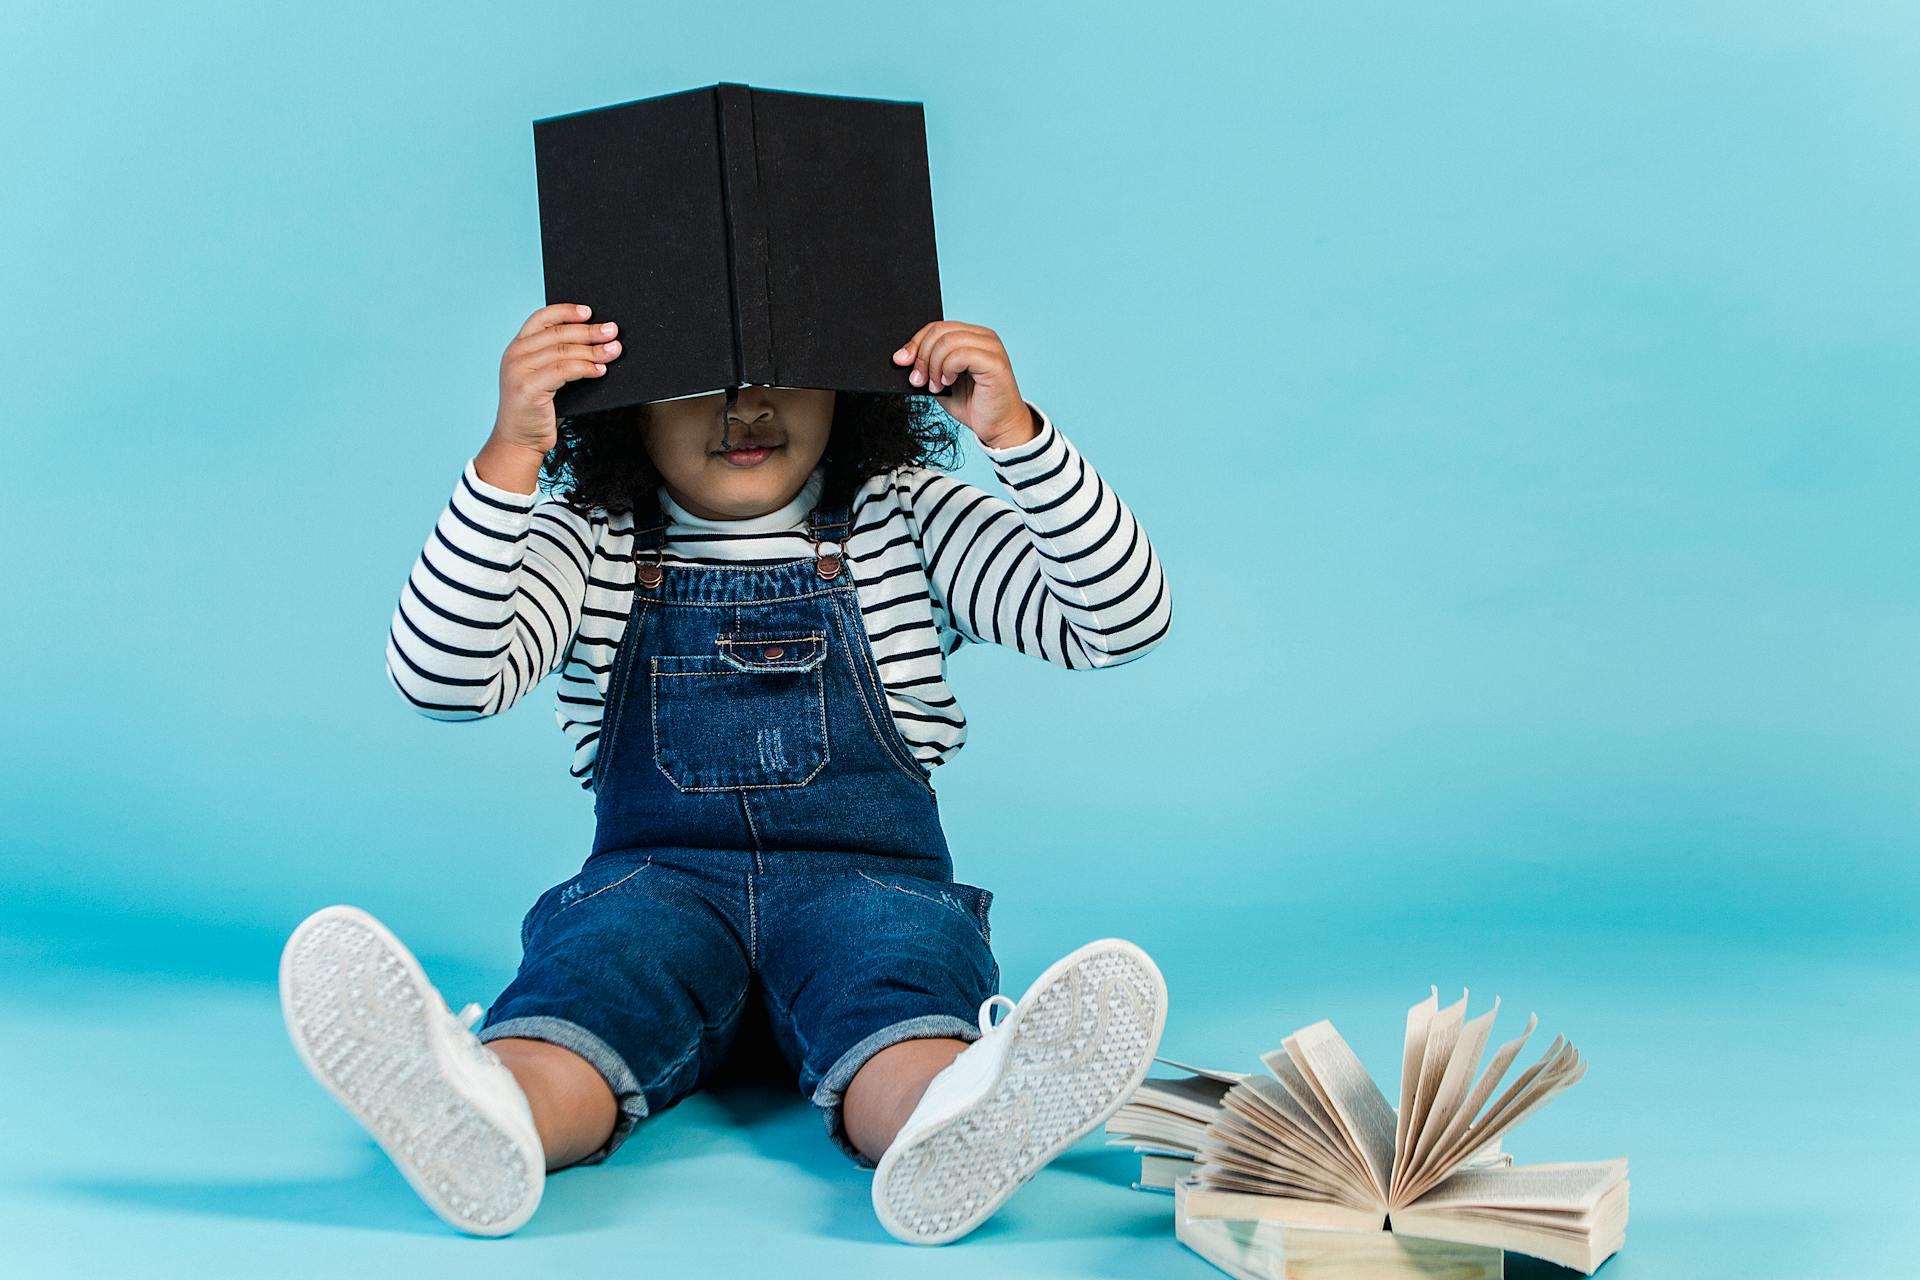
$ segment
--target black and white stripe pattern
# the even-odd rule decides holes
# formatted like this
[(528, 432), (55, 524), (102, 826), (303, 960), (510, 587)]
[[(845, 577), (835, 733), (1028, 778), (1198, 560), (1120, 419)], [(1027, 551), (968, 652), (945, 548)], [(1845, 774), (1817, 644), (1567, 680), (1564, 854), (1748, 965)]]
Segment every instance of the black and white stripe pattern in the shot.
[[(844, 549), (895, 723), (925, 769), (943, 763), (965, 744), (967, 723), (945, 677), (945, 659), (967, 641), (1004, 644), (1071, 670), (1133, 661), (1160, 643), (1170, 624), (1170, 598), (1157, 556), (1130, 510), (1037, 406), (1038, 437), (1007, 449), (984, 449), (1011, 501), (932, 469), (913, 466), (871, 478), (858, 492)], [(570, 773), (589, 789), (610, 670), (631, 609), (634, 532), (630, 513), (576, 515), (562, 503), (497, 488), (480, 479), (471, 459), (409, 576), (393, 616), (387, 647), (388, 678), (417, 711), (440, 720), (472, 720), (504, 711), (556, 668), (560, 675), (556, 720), (575, 745)], [(781, 511), (741, 521), (703, 521), (668, 500), (667, 565), (784, 561), (812, 554), (804, 523), (822, 482), (819, 470)]]

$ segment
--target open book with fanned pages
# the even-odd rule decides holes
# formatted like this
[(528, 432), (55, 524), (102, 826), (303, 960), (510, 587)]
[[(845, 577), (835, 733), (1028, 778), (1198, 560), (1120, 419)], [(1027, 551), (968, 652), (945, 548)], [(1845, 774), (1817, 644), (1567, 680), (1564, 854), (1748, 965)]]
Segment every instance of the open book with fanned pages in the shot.
[(1130, 1144), (1142, 1153), (1142, 1187), (1177, 1187), (1187, 1227), (1208, 1220), (1277, 1224), (1320, 1231), (1377, 1232), (1534, 1255), (1589, 1274), (1623, 1245), (1627, 1215), (1626, 1159), (1514, 1166), (1500, 1146), (1502, 1135), (1583, 1076), (1586, 1063), (1562, 1037), (1496, 1097), (1495, 1092), (1537, 1025), (1537, 1017), (1479, 1068), (1499, 1006), (1469, 1020), (1466, 996), (1442, 1010), (1435, 992), (1408, 1011), (1398, 1107), (1391, 1105), (1331, 1023), (1323, 1020), (1301, 1029), (1261, 1058), (1266, 1074), (1214, 1071), (1161, 1060), (1190, 1073), (1181, 1079), (1148, 1079), (1108, 1122), (1109, 1141)]

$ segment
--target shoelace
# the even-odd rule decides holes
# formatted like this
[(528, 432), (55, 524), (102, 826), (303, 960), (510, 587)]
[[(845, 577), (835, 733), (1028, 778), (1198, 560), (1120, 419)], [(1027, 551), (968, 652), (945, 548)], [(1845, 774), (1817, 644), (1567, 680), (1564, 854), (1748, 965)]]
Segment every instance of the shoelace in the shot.
[(1017, 1002), (1003, 994), (995, 994), (982, 1003), (977, 1013), (977, 1022), (982, 1034), (981, 1039), (969, 1045), (929, 1081), (926, 1092), (932, 1094), (936, 1083), (951, 1079), (961, 1069), (955, 1066), (966, 1053), (1005, 1027), (1005, 1018), (996, 1024), (993, 1020), (993, 1010), (998, 1005), (1003, 1005), (1010, 1012), (1017, 1007)]
[(997, 1003), (1004, 1005), (1010, 1014), (1017, 1006), (1017, 1002), (1003, 994), (994, 994), (981, 1004), (978, 1015), (978, 1024), (984, 1036), (1005, 1023), (1003, 1018), (1001, 1025), (993, 1022), (992, 1012)]
[(485, 1013), (483, 1007), (476, 1002), (467, 1004), (456, 1014), (449, 1011), (448, 1015), (465, 1034), (455, 1037), (477, 1060), (487, 1062), (497, 1066), (503, 1065), (496, 1054), (477, 1038), (472, 1029)]

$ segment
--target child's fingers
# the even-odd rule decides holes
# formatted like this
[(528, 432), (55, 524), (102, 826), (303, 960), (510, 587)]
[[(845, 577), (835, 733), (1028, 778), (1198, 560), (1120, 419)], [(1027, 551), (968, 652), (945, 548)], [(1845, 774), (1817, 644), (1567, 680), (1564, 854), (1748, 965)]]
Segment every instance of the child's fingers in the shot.
[(522, 388), (529, 391), (552, 392), (565, 383), (579, 378), (598, 376), (605, 372), (605, 363), (577, 357), (559, 357), (524, 367), (521, 372)]
[(568, 321), (585, 321), (591, 314), (591, 308), (583, 304), (569, 303), (553, 303), (537, 309), (523, 325), (516, 336), (525, 337), (535, 333), (544, 328)]
[(982, 338), (971, 332), (953, 332), (940, 335), (923, 352), (917, 368), (924, 368), (924, 385), (930, 390), (937, 390), (954, 382), (963, 371), (986, 372), (1005, 360), (1004, 353), (996, 337)]
[(516, 340), (516, 346), (526, 350), (539, 350), (558, 342), (606, 342), (618, 332), (618, 327), (613, 321), (591, 323), (567, 323), (539, 329)]
[(898, 363), (913, 362), (916, 358), (920, 347), (932, 333), (948, 322), (942, 321), (933, 321), (921, 326), (903, 346), (896, 350), (893, 358)]
[(524, 357), (522, 367), (528, 369), (540, 369), (556, 362), (575, 361), (590, 364), (605, 363), (616, 358), (619, 353), (617, 345), (609, 344), (613, 348), (579, 344), (566, 344), (547, 351)]
[(926, 371), (924, 360), (920, 358), (926, 345), (941, 334), (957, 330), (969, 331), (981, 335), (991, 336), (991, 331), (981, 327), (948, 320), (930, 322), (919, 329), (907, 343), (893, 353), (895, 363), (914, 363), (923, 377)]
[(519, 354), (531, 356), (557, 350), (568, 350), (573, 354), (586, 354), (589, 349), (602, 353), (592, 358), (599, 359), (621, 350), (620, 341), (612, 336), (618, 327), (610, 322), (600, 324), (572, 324), (558, 325), (517, 340), (515, 346)]
[(989, 375), (1006, 366), (1006, 362), (997, 344), (971, 344), (954, 347), (948, 350), (930, 374), (929, 387), (935, 391), (954, 385), (963, 373), (977, 377)]
[(619, 355), (621, 348), (617, 340), (601, 343), (566, 341), (560, 338), (557, 329), (554, 337), (543, 339), (537, 336), (515, 344), (503, 363), (503, 374), (507, 380), (527, 391), (552, 391), (565, 382), (581, 377), (603, 374), (605, 364)]

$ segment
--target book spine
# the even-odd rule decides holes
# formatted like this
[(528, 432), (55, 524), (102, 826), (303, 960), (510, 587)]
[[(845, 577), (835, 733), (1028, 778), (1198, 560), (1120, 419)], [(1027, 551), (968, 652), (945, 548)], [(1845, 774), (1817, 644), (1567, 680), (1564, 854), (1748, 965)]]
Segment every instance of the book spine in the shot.
[(767, 220), (755, 128), (753, 90), (744, 84), (720, 84), (716, 91), (717, 128), (727, 232), (729, 280), (733, 296), (735, 385), (751, 383), (778, 385), (771, 321)]

